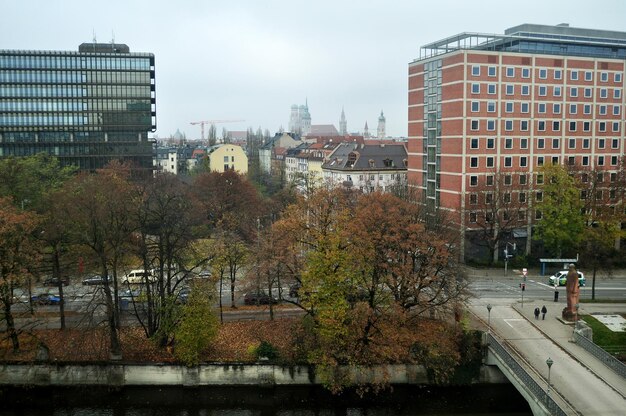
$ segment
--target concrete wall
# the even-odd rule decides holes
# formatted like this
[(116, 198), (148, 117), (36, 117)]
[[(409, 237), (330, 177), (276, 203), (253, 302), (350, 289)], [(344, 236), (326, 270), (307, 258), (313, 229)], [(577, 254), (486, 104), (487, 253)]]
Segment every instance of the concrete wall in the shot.
[[(28, 385), (49, 386), (94, 385), (124, 386), (137, 385), (175, 385), (192, 386), (215, 385), (305, 385), (320, 384), (312, 367), (302, 366), (287, 367), (259, 364), (214, 364), (191, 367), (172, 365), (99, 365), (87, 364), (83, 365), (69, 364), (2, 364), (0, 368), (0, 385)], [(388, 365), (369, 368), (351, 368), (349, 372), (352, 379), (357, 382), (370, 382), (378, 380), (386, 380), (393, 384), (430, 384), (425, 367), (413, 365)], [(509, 382), (492, 367), (485, 367), (481, 373), (479, 382), (500, 384)]]

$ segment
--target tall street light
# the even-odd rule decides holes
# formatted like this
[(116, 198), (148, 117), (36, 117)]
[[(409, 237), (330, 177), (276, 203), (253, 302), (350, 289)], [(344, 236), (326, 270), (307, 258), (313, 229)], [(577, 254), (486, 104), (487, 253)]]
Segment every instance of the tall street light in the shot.
[(490, 314), (492, 307), (492, 305), (490, 304), (487, 305), (488, 315), (488, 333), (490, 333)]
[(546, 363), (548, 367), (548, 375), (547, 384), (548, 382), (547, 393), (545, 394), (549, 395), (550, 391), (550, 379), (551, 367), (553, 363), (553, 360), (550, 358), (549, 357), (546, 361)]

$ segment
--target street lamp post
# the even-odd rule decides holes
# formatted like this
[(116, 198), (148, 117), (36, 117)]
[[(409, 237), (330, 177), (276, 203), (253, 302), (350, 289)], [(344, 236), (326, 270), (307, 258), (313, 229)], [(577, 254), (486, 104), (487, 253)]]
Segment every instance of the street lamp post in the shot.
[(548, 367), (548, 376), (547, 383), (548, 383), (546, 395), (549, 395), (550, 391), (550, 385), (551, 387), (550, 379), (551, 367), (553, 363), (553, 360), (549, 357), (546, 361), (546, 363)]
[(490, 333), (490, 314), (492, 307), (492, 305), (490, 304), (487, 305), (488, 315), (488, 333)]
[(579, 318), (579, 308), (580, 306), (578, 302), (575, 306), (576, 311), (575, 324), (575, 329), (578, 330), (579, 324), (578, 326)]

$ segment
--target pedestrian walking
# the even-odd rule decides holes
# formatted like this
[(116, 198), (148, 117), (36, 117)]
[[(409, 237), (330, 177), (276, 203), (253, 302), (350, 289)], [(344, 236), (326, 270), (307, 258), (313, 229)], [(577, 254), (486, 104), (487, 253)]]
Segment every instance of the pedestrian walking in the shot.
[(547, 312), (547, 309), (545, 305), (544, 304), (541, 310), (542, 316), (542, 320), (545, 320), (545, 316)]
[(535, 319), (538, 319), (539, 318), (540, 310), (537, 306), (534, 311)]

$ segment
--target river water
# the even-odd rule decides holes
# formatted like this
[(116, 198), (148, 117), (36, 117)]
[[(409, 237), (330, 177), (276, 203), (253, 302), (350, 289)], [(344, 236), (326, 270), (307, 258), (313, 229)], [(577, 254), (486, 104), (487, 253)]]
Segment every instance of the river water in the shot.
[(527, 403), (511, 385), (474, 385), (460, 387), (398, 386), (377, 395), (369, 394), (362, 398), (353, 392), (333, 396), (322, 388), (300, 387), (265, 387), (133, 388), (116, 389), (89, 387), (67, 388), (0, 388), (0, 416), (43, 416), (47, 415), (64, 416), (252, 416), (343, 416), (474, 415), (505, 415), (528, 416), (532, 415)]

